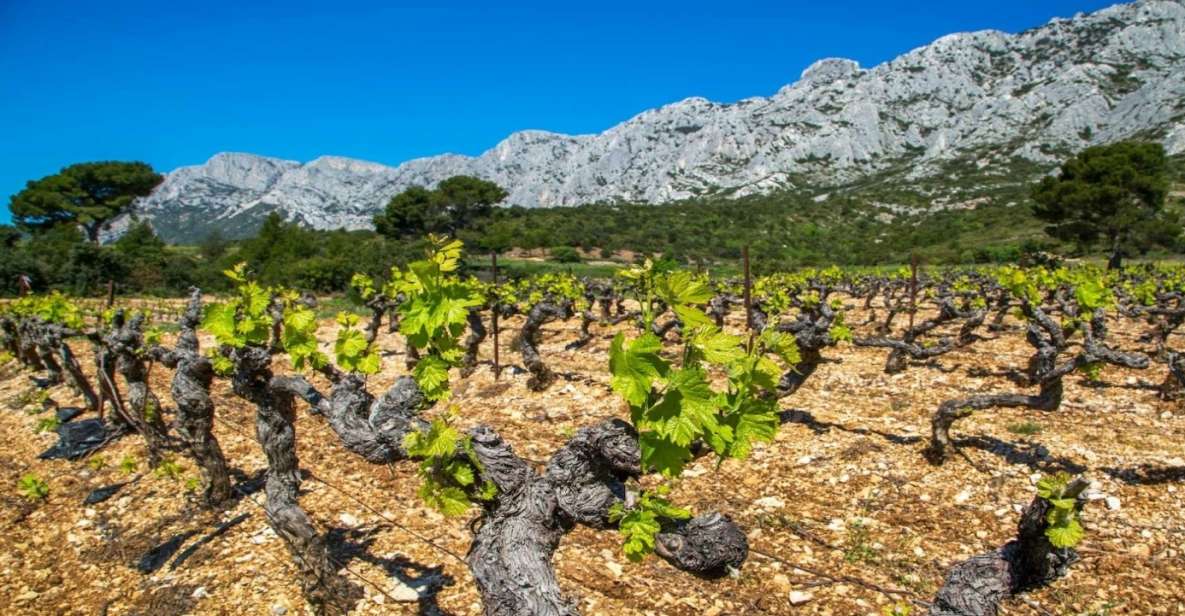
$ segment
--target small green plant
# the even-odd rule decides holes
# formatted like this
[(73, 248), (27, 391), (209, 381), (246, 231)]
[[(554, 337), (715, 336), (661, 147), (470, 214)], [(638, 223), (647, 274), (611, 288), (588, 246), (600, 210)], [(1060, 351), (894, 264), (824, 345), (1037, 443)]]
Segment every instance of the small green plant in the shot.
[(663, 483), (655, 491), (642, 492), (634, 506), (628, 509), (620, 502), (614, 503), (610, 510), (610, 519), (619, 524), (619, 531), (624, 536), (623, 552), (632, 562), (639, 562), (654, 551), (657, 534), (661, 531), (661, 520), (684, 520), (692, 517), (689, 510), (673, 506), (665, 497), (669, 492), (669, 487)]
[(875, 562), (877, 558), (876, 551), (869, 545), (869, 532), (866, 524), (860, 520), (852, 520), (847, 525), (844, 555), (845, 561), (850, 563), (869, 562)]
[(149, 398), (144, 407), (143, 415), (145, 420), (149, 422), (155, 421), (159, 415), (159, 410), (156, 404)]
[(496, 494), (496, 485), (488, 481), (478, 486), (476, 479), (480, 464), (473, 450), (469, 437), (459, 433), (443, 418), (435, 418), (426, 431), (408, 433), (404, 440), (404, 446), (410, 457), (422, 459), (419, 471), (421, 482), (419, 495), (424, 502), (446, 516), (457, 516), (465, 514), (473, 502), (491, 500)]
[(902, 601), (899, 601), (891, 605), (884, 606), (881, 611), (883, 616), (910, 616), (912, 613), (912, 606)]
[(34, 474), (25, 474), (18, 482), (18, 489), (22, 495), (31, 502), (36, 502), (45, 499), (49, 493), (49, 487), (46, 482)]
[(1103, 366), (1103, 362), (1090, 362), (1082, 365), (1079, 369), (1090, 383), (1097, 383), (1101, 382), (1101, 374)]
[(166, 458), (152, 471), (158, 478), (177, 479), (182, 475), (183, 471), (182, 466), (171, 458)]
[(53, 416), (42, 418), (37, 424), (35, 428), (35, 433), (54, 432), (59, 428), (60, 422), (56, 415)]
[(201, 487), (202, 483), (200, 479), (196, 477), (188, 477), (184, 483), (184, 489), (190, 493), (194, 493), (198, 491)]
[(92, 470), (97, 472), (105, 469), (108, 463), (106, 457), (99, 455), (97, 455), (90, 458), (87, 462), (87, 466)]
[(5, 365), (15, 360), (15, 358), (12, 354), (5, 351), (0, 351), (0, 366)]
[(1041, 433), (1043, 430), (1043, 426), (1038, 423), (1030, 421), (1026, 421), (1024, 422), (1011, 424), (1007, 427), (1008, 431), (1014, 434), (1029, 436)]
[(133, 456), (129, 454), (120, 459), (119, 466), (120, 470), (126, 474), (133, 474), (138, 468), (139, 461)]
[(46, 403), (49, 399), (49, 393), (43, 390), (31, 389), (20, 393), (15, 400), (17, 408), (23, 408), (26, 413), (30, 415), (40, 414), (48, 409)]
[(1052, 545), (1057, 548), (1070, 548), (1079, 543), (1084, 536), (1085, 532), (1080, 522), (1080, 513), (1076, 496), (1067, 494), (1071, 478), (1067, 473), (1061, 472), (1053, 476), (1044, 477), (1037, 482), (1038, 495), (1050, 504), (1046, 517), (1048, 525), (1044, 533)]

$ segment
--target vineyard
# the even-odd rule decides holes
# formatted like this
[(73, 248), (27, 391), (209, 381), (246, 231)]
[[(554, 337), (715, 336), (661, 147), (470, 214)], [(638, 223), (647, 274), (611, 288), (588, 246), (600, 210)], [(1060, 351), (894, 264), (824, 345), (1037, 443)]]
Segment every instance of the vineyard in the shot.
[(601, 280), (556, 273), (506, 280), (464, 267), (462, 242), (434, 236), (424, 257), (381, 278), (355, 274), (349, 303), (261, 284), (245, 265), (224, 272), (235, 292), (215, 297), (195, 288), (188, 300), (88, 299), (34, 294), (0, 304), (0, 483), (0, 604), (20, 614), (485, 614), (491, 616), (594, 614), (1041, 614), (1185, 614), (1184, 586), (1185, 372), (1185, 266), (1141, 264), (1109, 271), (1087, 264), (946, 268), (907, 267), (883, 273), (835, 268), (724, 278), (646, 261)]

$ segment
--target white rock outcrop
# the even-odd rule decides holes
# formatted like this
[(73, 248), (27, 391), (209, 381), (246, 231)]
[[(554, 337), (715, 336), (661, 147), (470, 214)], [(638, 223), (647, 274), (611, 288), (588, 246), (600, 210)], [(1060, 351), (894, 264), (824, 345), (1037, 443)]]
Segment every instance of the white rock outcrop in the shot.
[[(726, 105), (695, 97), (644, 112), (599, 134), (572, 136), (534, 130), (515, 133), (478, 157), (446, 155), (408, 161), (395, 167), (338, 157), (323, 157), (304, 164), (247, 154), (222, 153), (201, 165), (174, 170), (155, 193), (137, 204), (136, 215), (150, 220), (166, 238), (194, 240), (217, 228), (228, 236), (242, 235), (272, 210), (314, 228), (365, 228), (390, 197), (411, 185), (430, 185), (456, 174), (474, 175), (497, 182), (511, 192), (507, 203), (531, 207), (569, 206), (602, 201), (664, 202), (708, 194), (743, 195), (789, 188), (823, 188), (892, 170), (905, 168), (904, 180), (934, 175), (944, 161), (966, 159), (983, 167), (1020, 158), (1047, 166), (1086, 146), (1133, 137), (1161, 139), (1172, 153), (1185, 151), (1185, 0), (1143, 0), (1052, 22), (1018, 34), (986, 31), (949, 35), (878, 66), (862, 70), (853, 60), (823, 59), (804, 70), (800, 80), (767, 98), (757, 97)], [(114, 235), (127, 225), (124, 219), (112, 229)]]

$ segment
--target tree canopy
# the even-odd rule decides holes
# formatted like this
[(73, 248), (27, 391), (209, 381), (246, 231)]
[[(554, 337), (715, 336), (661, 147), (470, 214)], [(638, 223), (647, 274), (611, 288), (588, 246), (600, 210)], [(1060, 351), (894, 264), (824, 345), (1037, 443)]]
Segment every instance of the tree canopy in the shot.
[(102, 161), (76, 164), (62, 169), (59, 173), (28, 182), (24, 189), (11, 197), (10, 208), (16, 225), (29, 231), (42, 231), (62, 225), (78, 225), (84, 230), (89, 241), (97, 245), (100, 232), (109, 221), (126, 210), (137, 197), (147, 196), (164, 178), (144, 162)]
[(393, 238), (420, 237), (427, 233), (445, 233), (454, 234), (490, 216), (495, 205), (506, 198), (507, 193), (495, 183), (468, 176), (455, 176), (442, 181), (432, 190), (417, 186), (413, 186), (393, 197), (382, 212), (374, 218), (376, 229), (382, 235)]
[(1109, 267), (1119, 267), (1123, 257), (1144, 253), (1153, 245), (1170, 243), (1182, 233), (1178, 216), (1164, 208), (1169, 188), (1169, 164), (1163, 146), (1157, 143), (1121, 142), (1088, 148), (1063, 164), (1057, 176), (1044, 178), (1032, 191), (1034, 216), (1047, 223), (1046, 232), (1056, 239), (1074, 242), (1085, 248), (1102, 242), (1110, 255)]

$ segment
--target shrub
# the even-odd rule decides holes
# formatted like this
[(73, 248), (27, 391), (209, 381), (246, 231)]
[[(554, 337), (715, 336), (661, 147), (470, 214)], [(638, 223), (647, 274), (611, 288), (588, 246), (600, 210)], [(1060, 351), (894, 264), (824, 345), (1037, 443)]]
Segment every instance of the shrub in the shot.
[(579, 253), (575, 248), (568, 246), (560, 246), (551, 249), (550, 254), (552, 260), (561, 263), (580, 263), (582, 259)]

